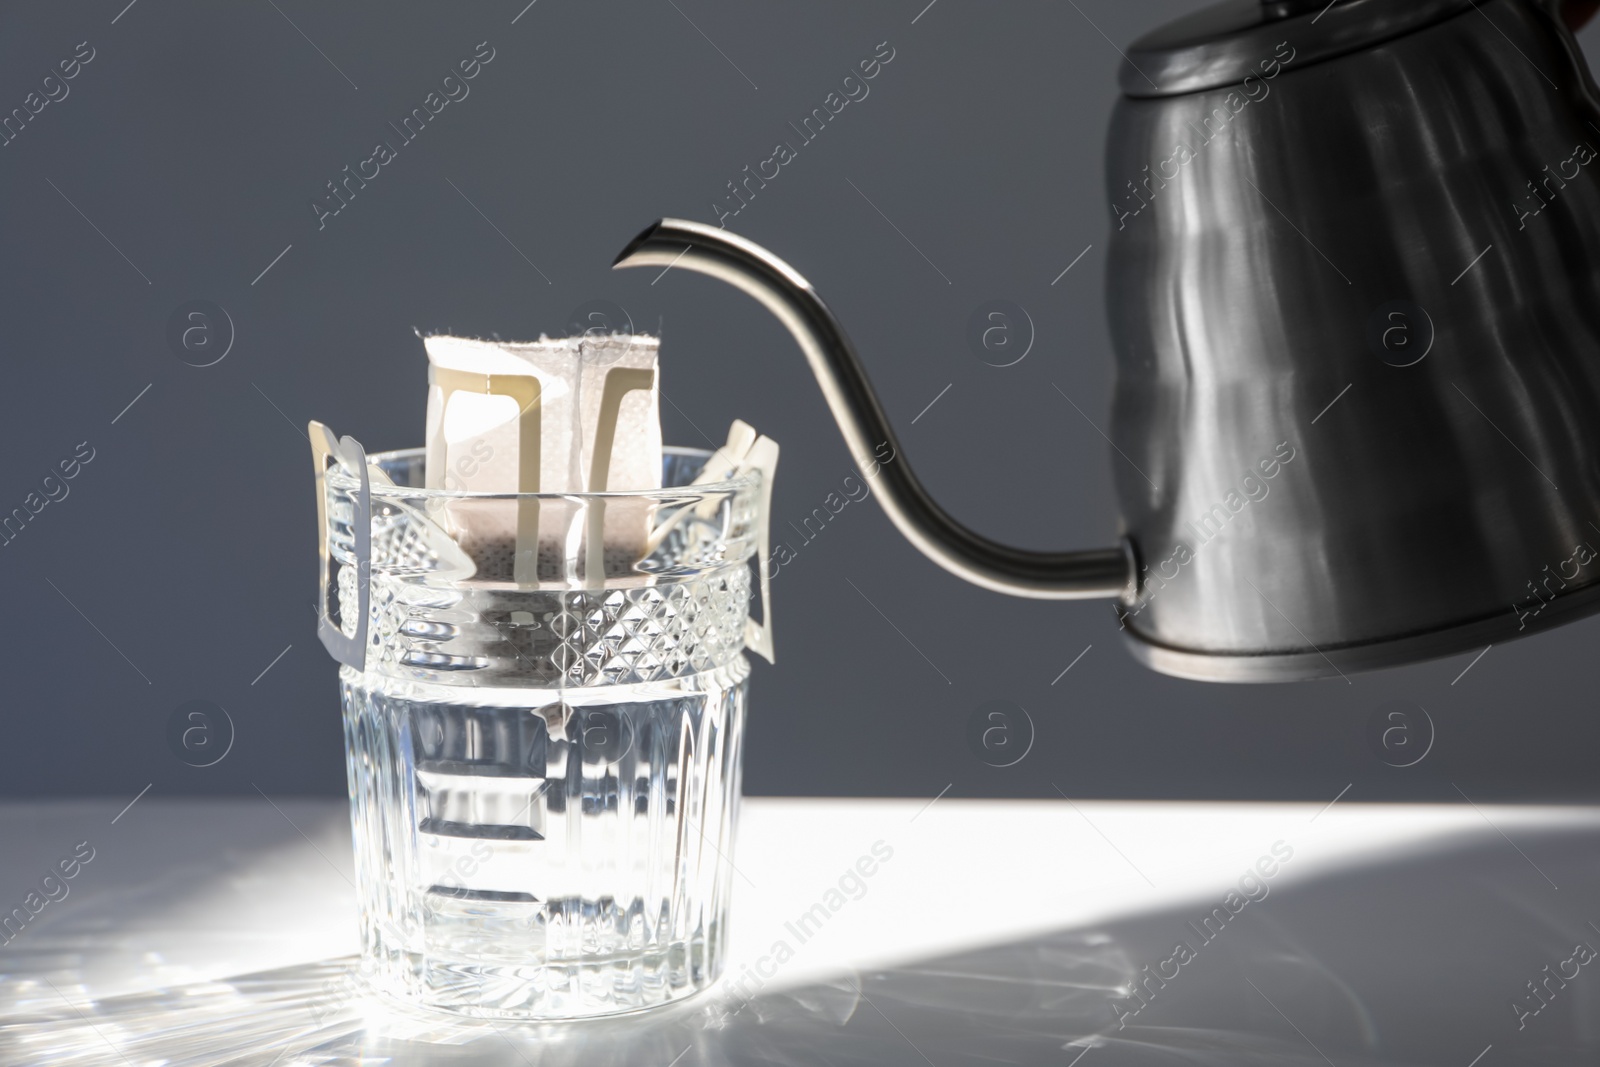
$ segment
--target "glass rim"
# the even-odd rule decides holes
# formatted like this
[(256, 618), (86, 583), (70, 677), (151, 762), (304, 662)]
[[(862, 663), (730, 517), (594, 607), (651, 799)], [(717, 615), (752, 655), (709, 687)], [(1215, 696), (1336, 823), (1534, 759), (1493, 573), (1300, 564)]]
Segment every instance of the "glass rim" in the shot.
[[(456, 490), (370, 483), (370, 494), (373, 499), (453, 501), (481, 500), (542, 501), (571, 501), (645, 499), (679, 503), (691, 497), (733, 496), (759, 485), (760, 472), (753, 469), (730, 479), (709, 483), (636, 490), (619, 490), (600, 492), (541, 492), (527, 493)], [(383, 468), (390, 463), (424, 459), (426, 450), (423, 446), (367, 454), (367, 463)], [(348, 474), (336, 463), (326, 470), (326, 478), (330, 486), (345, 492), (354, 492), (360, 489), (359, 480)], [(663, 457), (681, 456), (708, 460), (715, 454), (712, 450), (680, 446), (663, 446)]]

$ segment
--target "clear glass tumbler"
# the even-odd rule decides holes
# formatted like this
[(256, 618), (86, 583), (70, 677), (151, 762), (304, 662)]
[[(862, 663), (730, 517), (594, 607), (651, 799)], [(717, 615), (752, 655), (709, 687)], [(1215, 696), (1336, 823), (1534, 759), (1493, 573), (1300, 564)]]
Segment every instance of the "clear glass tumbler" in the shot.
[[(690, 995), (716, 980), (724, 957), (748, 672), (745, 647), (762, 497), (760, 472), (713, 484), (689, 484), (709, 457), (705, 452), (668, 449), (662, 490), (573, 495), (469, 493), (424, 489), (421, 449), (373, 455), (368, 499), (350, 466), (329, 466), (323, 480), (325, 624), (360, 651), (340, 669), (365, 972), (376, 989), (433, 1008), (484, 1017), (570, 1018), (632, 1011)], [(538, 583), (511, 581), (513, 547), (489, 534), (510, 513), (540, 530)], [(602, 562), (582, 541), (603, 528), (608, 546)]]

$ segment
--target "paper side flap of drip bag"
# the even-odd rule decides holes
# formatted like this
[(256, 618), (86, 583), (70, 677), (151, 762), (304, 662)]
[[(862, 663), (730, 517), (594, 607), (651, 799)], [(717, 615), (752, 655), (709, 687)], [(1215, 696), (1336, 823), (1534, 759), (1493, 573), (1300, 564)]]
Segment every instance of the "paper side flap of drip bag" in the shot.
[[(741, 470), (759, 469), (763, 474), (757, 524), (757, 565), (761, 595), (761, 619), (747, 618), (745, 624), (745, 646), (771, 663), (775, 663), (775, 649), (773, 635), (773, 610), (770, 589), (770, 521), (772, 492), (779, 453), (778, 443), (762, 435), (753, 442), (740, 465)], [(738, 432), (743, 423), (736, 423), (730, 438), (730, 446)]]
[[(727, 442), (712, 453), (691, 485), (705, 485), (734, 479), (752, 470), (760, 470), (763, 482), (756, 504), (755, 527), (755, 560), (758, 571), (761, 596), (761, 617), (759, 621), (747, 616), (743, 636), (746, 647), (771, 662), (775, 662), (770, 587), (770, 530), (771, 498), (779, 452), (779, 445), (770, 438), (758, 435), (749, 424), (737, 419), (730, 428)], [(693, 507), (677, 508), (651, 530), (646, 554), (654, 551), (676, 529), (693, 519), (704, 522), (716, 516), (719, 501), (712, 496)]]

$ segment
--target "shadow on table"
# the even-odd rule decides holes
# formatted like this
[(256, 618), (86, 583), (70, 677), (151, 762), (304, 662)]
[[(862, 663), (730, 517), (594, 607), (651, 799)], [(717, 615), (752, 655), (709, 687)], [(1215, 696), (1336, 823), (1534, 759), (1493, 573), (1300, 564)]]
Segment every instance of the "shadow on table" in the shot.
[[(671, 1008), (631, 1017), (555, 1026), (469, 1024), (406, 1014), (349, 994), (353, 960), (334, 960), (70, 1007), (41, 997), (45, 1009), (0, 1017), (0, 1062), (7, 1064), (162, 1064), (166, 1067), (410, 1064), (659, 1067), (738, 1064), (952, 1067), (957, 1064), (1122, 1065), (1450, 1065), (1571, 1064), (1600, 1048), (1600, 964), (1583, 964), (1575, 945), (1599, 946), (1600, 831), (1520, 836), (1520, 848), (1497, 835), (1449, 844), (1284, 888), (1230, 911), (1223, 886), (1214, 901), (778, 991), (743, 998), (725, 989)], [(948, 921), (959, 924), (963, 910), (1007, 906), (1004, 899), (952, 900)]]

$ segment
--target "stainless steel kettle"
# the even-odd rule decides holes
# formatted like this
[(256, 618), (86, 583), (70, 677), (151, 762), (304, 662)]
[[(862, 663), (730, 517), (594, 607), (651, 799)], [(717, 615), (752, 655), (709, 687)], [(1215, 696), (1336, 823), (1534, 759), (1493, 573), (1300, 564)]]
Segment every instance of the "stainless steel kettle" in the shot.
[(753, 243), (708, 225), (663, 219), (620, 254), (616, 267), (674, 265), (720, 278), (760, 300), (797, 338), (854, 455), (864, 463), (886, 442), (898, 457), (877, 475), (878, 496), (895, 525), (918, 549), (955, 574), (998, 592), (1047, 599), (1117, 597), (1131, 650), (1147, 666), (1182, 677), (1245, 682), (1332, 677), (1475, 649), (1600, 611), (1600, 96), (1557, 9), (1535, 0), (1227, 0), (1155, 31), (1128, 48), (1105, 163), (1113, 217), (1106, 292), (1117, 366), (1111, 438), (1128, 462), (1115, 468), (1125, 536), (1118, 547), (1044, 554), (1000, 545), (958, 524), (932, 501), (904, 458), (848, 339), (812, 287), (794, 269)]

